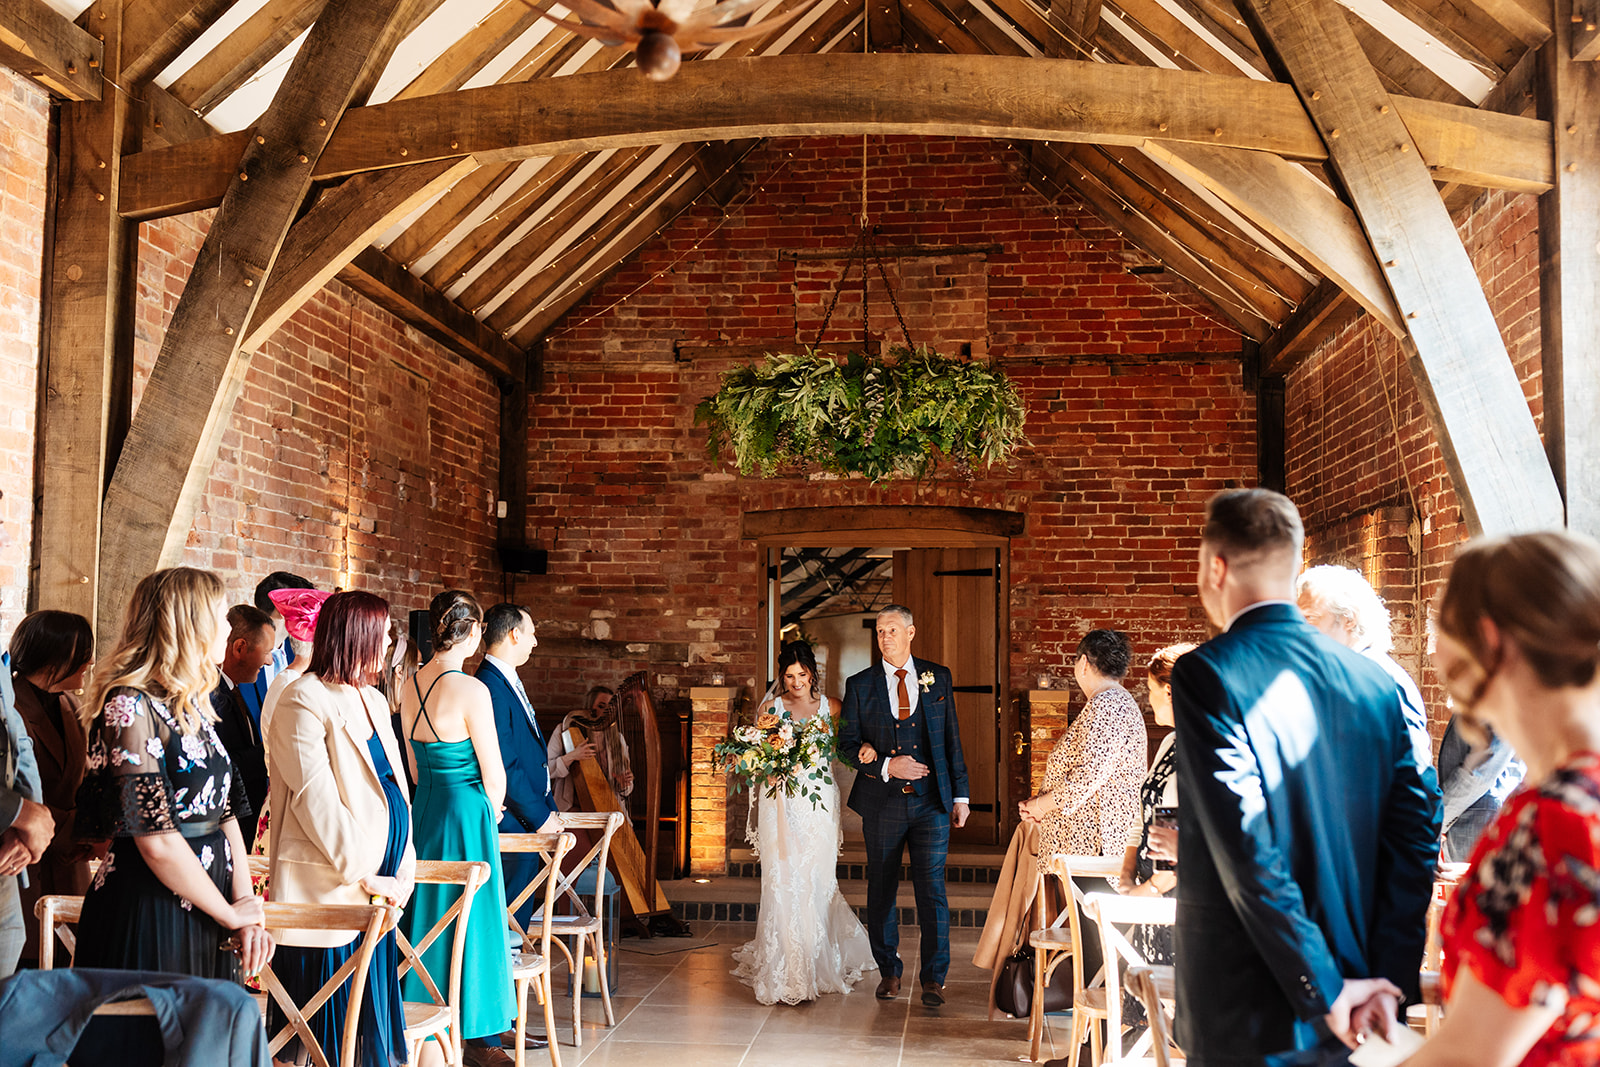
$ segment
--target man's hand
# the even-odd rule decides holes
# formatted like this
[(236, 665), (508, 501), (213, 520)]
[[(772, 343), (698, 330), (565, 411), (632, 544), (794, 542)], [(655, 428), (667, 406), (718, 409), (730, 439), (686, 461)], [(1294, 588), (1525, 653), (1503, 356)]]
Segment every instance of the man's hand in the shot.
[(1352, 1017), (1366, 1018), (1368, 1013), (1368, 1002), (1379, 996), (1386, 995), (1398, 1001), (1402, 991), (1391, 982), (1383, 978), (1353, 979), (1346, 978), (1343, 983), (1341, 991), (1324, 1017), (1329, 1030), (1348, 1047), (1353, 1049), (1358, 1046), (1357, 1030), (1352, 1027)]
[(1386, 1040), (1392, 1041), (1392, 1028), (1399, 1025), (1399, 1001), (1397, 997), (1384, 993), (1378, 993), (1351, 1011), (1350, 1031), (1359, 1037), (1370, 1032), (1375, 1032)]
[(963, 827), (969, 817), (970, 811), (969, 805), (964, 802), (956, 802), (953, 807), (952, 812), (952, 823), (955, 828), (959, 828)]
[(919, 762), (910, 756), (900, 755), (891, 758), (888, 762), (888, 772), (891, 778), (910, 780), (917, 780), (927, 776), (929, 772), (928, 766)]
[(50, 843), (54, 833), (54, 819), (48, 807), (39, 803), (24, 799), (10, 830), (16, 832), (28, 849), (31, 862), (37, 862)]
[(8, 829), (0, 837), (0, 876), (15, 875), (24, 870), (31, 861), (29, 850), (16, 830)]

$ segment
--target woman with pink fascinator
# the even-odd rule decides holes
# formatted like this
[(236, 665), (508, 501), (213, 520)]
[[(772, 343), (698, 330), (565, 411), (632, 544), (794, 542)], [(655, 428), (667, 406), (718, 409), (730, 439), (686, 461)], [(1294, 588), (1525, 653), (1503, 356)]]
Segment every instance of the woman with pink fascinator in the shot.
[[(268, 595), (283, 618), (294, 656), (286, 668), (275, 676), (262, 702), (260, 720), (260, 734), (267, 748), (266, 759), (270, 769), (269, 724), (285, 689), (304, 674), (310, 664), (317, 621), (323, 604), (331, 594), (319, 590), (285, 588), (271, 591)], [(271, 806), (270, 796), (262, 803), (252, 855), (270, 855), (270, 822)], [(265, 894), (265, 884), (257, 887)]]

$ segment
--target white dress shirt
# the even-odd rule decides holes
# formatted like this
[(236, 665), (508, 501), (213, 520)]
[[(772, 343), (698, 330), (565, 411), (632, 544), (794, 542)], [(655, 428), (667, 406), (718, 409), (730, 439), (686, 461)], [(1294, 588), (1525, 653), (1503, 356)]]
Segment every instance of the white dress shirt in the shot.
[[(920, 705), (920, 694), (922, 689), (914, 657), (908, 656), (903, 666), (906, 671), (905, 681), (910, 710), (907, 717), (915, 713)], [(899, 715), (898, 698), (898, 685), (900, 680), (895, 673), (902, 667), (891, 663), (885, 658), (882, 662), (892, 714), (898, 719)], [(886, 756), (883, 761), (882, 779), (886, 782), (890, 781), (889, 760)], [(952, 804), (968, 804), (970, 799), (966, 797), (955, 797)]]

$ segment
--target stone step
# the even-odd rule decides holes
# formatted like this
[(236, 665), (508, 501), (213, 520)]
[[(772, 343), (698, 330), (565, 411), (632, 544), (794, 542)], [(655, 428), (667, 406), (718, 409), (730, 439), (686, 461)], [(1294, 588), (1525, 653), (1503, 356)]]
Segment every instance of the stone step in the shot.
[[(975, 884), (991, 886), (996, 882), (1004, 859), (1004, 849), (998, 850), (952, 850), (946, 858), (946, 884)], [(836, 876), (841, 882), (865, 879), (866, 857), (863, 848), (847, 840), (836, 867)], [(752, 849), (730, 849), (729, 877), (760, 879), (761, 866)], [(911, 871), (908, 865), (902, 865), (902, 882), (909, 880)]]
[[(673, 906), (674, 914), (685, 920), (755, 922), (760, 910), (760, 878), (737, 876), (702, 879), (687, 879), (660, 882), (661, 889)], [(992, 884), (947, 881), (947, 898), (951, 927), (981, 927), (985, 923), (993, 892)], [(839, 878), (839, 889), (859, 918), (865, 921), (867, 883), (861, 878)], [(908, 878), (902, 878), (897, 895), (901, 925), (915, 926), (917, 922), (914, 889)]]

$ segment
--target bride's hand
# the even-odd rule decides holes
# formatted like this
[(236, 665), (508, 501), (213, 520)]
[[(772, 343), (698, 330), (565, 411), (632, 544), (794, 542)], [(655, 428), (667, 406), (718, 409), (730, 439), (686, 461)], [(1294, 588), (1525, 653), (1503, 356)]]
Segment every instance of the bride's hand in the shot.
[(878, 757), (877, 750), (869, 743), (863, 742), (858, 752), (858, 764), (866, 764), (876, 761)]

